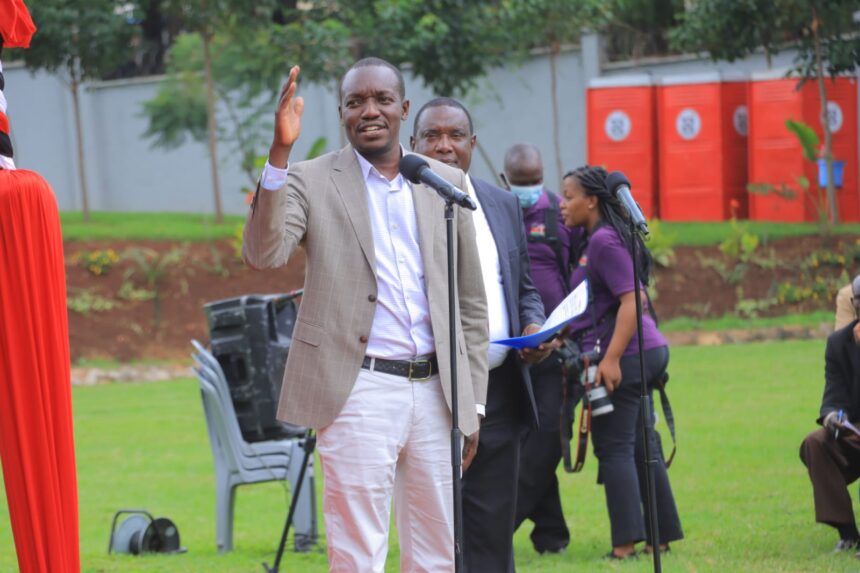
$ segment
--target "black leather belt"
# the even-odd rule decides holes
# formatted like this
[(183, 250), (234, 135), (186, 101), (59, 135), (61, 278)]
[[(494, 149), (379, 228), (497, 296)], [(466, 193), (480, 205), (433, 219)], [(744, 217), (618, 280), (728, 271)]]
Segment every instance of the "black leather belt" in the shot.
[(410, 360), (390, 360), (365, 356), (361, 368), (393, 375), (405, 377), (413, 381), (427, 380), (434, 374), (438, 373), (438, 363), (435, 356), (424, 359)]

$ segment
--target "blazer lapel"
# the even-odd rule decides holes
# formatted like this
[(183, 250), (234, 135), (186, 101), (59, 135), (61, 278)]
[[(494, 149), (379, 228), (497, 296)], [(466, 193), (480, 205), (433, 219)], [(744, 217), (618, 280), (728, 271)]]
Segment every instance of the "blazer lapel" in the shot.
[(480, 182), (474, 179), (471, 179), (472, 184), (475, 191), (481, 204), (482, 210), (490, 228), (497, 250), (500, 263), (505, 270), (508, 262), (508, 254), (505, 249), (506, 243), (504, 239), (511, 230), (503, 228), (503, 223), (499, 221), (496, 203), (491, 194), (486, 192)]
[(436, 229), (440, 222), (444, 220), (444, 205), (434, 190), (425, 185), (418, 183), (412, 183), (413, 204), (415, 213), (419, 237), (419, 245), (425, 268), (431, 267), (435, 254)]
[(425, 268), (431, 267), (434, 256), (434, 252), (436, 236), (436, 228), (440, 221), (444, 221), (444, 210), (443, 203), (437, 199), (436, 191), (422, 184), (413, 184), (413, 203), (415, 212), (419, 238), (419, 245), (424, 262)]
[(356, 236), (360, 247), (372, 271), (376, 277), (375, 251), (371, 227), (366, 187), (355, 152), (351, 146), (347, 145), (340, 152), (334, 163), (332, 177)]

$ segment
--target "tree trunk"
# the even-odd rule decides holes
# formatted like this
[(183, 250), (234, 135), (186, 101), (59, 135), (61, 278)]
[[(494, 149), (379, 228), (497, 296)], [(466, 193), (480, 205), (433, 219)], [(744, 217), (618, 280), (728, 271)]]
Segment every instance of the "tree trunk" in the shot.
[(213, 195), (215, 210), (215, 224), (223, 224), (223, 215), (218, 170), (217, 139), (215, 111), (215, 93), (212, 72), (212, 65), (210, 49), (211, 39), (211, 33), (205, 30), (202, 34), (204, 53), (204, 73), (206, 86), (207, 106), (207, 117), (208, 149), (210, 161)]
[(557, 58), (560, 51), (560, 46), (556, 41), (551, 45), (550, 56), (551, 88), (552, 122), (553, 126), (553, 141), (556, 167), (557, 183), (560, 187), (562, 181), (563, 169), (561, 156), (560, 133), (560, 118), (558, 102), (557, 86), (558, 82), (557, 73)]
[(824, 135), (824, 158), (826, 163), (827, 179), (827, 187), (826, 196), (829, 221), (834, 224), (838, 224), (839, 218), (835, 187), (832, 150), (832, 135), (829, 123), (827, 106), (828, 102), (827, 98), (818, 29), (820, 24), (815, 7), (813, 5), (813, 22), (812, 26), (814, 39), (817, 81), (820, 100), (820, 119)]
[(87, 181), (85, 167), (83, 141), (79, 96), (79, 80), (77, 76), (77, 70), (71, 70), (69, 87), (71, 92), (73, 107), (73, 112), (75, 123), (77, 155), (79, 179), (81, 195), (81, 203), (84, 222), (90, 222), (90, 216)]

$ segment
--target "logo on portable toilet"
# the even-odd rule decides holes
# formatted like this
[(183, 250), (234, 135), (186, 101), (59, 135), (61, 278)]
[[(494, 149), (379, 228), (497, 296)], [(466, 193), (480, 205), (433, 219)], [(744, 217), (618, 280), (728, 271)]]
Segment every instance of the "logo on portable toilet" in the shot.
[(733, 124), (734, 128), (738, 134), (744, 137), (748, 136), (748, 110), (746, 105), (741, 105), (734, 109), (733, 118)]
[(629, 136), (632, 125), (630, 117), (624, 111), (618, 110), (614, 110), (607, 117), (604, 125), (606, 135), (612, 140), (617, 142), (625, 140)]
[(827, 112), (828, 124), (832, 134), (839, 131), (843, 124), (843, 113), (839, 103), (830, 100), (827, 104)]
[(698, 113), (694, 109), (688, 108), (684, 108), (678, 115), (676, 119), (676, 129), (681, 138), (687, 140), (692, 140), (697, 137), (701, 129), (701, 119)]

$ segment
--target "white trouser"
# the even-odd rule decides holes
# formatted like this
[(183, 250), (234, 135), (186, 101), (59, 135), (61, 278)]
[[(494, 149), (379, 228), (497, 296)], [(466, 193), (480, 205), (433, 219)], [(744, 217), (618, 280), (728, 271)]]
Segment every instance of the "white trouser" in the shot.
[(388, 546), (391, 499), (395, 494), (395, 513), (400, 546), (402, 572), (450, 572), (454, 570), (452, 473), (450, 447), (451, 416), (443, 395), (439, 376), (435, 375), (425, 381), (410, 381), (406, 378), (361, 369), (347, 402), (333, 423), (318, 431), (318, 446), (324, 477), (324, 511), (330, 571), (340, 573), (383, 572)]

